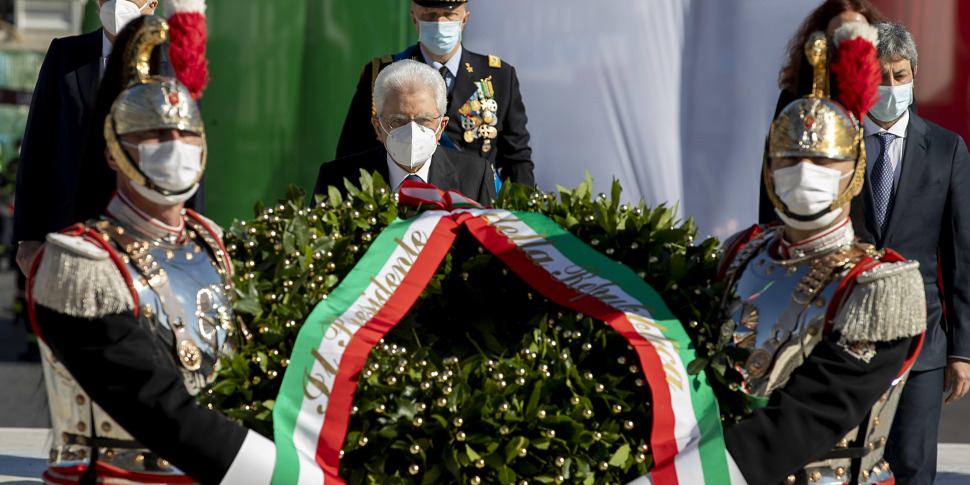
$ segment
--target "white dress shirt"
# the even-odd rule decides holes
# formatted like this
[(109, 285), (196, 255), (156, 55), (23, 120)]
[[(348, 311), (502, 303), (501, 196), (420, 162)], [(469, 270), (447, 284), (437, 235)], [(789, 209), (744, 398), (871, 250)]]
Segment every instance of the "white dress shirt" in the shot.
[[(394, 162), (389, 153), (386, 158), (389, 169), (389, 186), (393, 188), (393, 193), (398, 193), (401, 185), (407, 176), (411, 174), (402, 168), (398, 164)], [(414, 174), (421, 178), (425, 182), (430, 183), (428, 178), (431, 164), (431, 156)]]
[(99, 81), (103, 76), (107, 66), (108, 60), (113, 49), (113, 44), (107, 37), (102, 29), (102, 51)]
[(424, 56), (427, 64), (436, 70), (440, 70), (443, 65), (448, 68), (448, 73), (445, 77), (446, 87), (450, 93), (453, 89), (457, 73), (460, 66), (460, 61), (463, 48), (459, 42), (458, 49), (452, 57), (444, 64), (431, 59), (430, 57)]
[(890, 143), (889, 150), (889, 156), (893, 169), (893, 193), (897, 190), (901, 171), (901, 164), (906, 142), (906, 133), (910, 117), (908, 108), (901, 118), (887, 130), (879, 126), (868, 116), (864, 118), (863, 123), (867, 165), (866, 170), (866, 180), (870, 180), (871, 171), (881, 152), (881, 141), (875, 134), (883, 132), (888, 132), (896, 136)]

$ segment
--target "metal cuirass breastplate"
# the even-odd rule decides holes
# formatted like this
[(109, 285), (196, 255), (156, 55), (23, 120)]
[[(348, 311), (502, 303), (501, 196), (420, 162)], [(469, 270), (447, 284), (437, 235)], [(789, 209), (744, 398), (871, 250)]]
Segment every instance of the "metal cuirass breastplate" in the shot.
[(772, 392), (785, 384), (794, 369), (801, 365), (821, 338), (824, 328), (825, 312), (837, 285), (825, 280), (820, 281), (814, 278), (827, 272), (820, 257), (793, 264), (776, 260), (770, 257), (765, 245), (751, 259), (735, 282), (734, 289), (737, 298), (728, 310), (729, 320), (722, 326), (722, 334), (729, 337), (728, 343), (752, 352), (746, 362), (735, 362), (735, 368), (741, 372), (745, 385), (741, 387), (747, 394), (760, 398), (767, 398)]
[(172, 362), (182, 372), (187, 390), (195, 395), (212, 380), (220, 355), (233, 353), (230, 343), (232, 318), (222, 279), (204, 249), (198, 242), (190, 241), (184, 246), (154, 245), (147, 251), (148, 275), (141, 275), (138, 261), (131, 259), (127, 262), (139, 299), (139, 320), (152, 333), (159, 351), (172, 356)]

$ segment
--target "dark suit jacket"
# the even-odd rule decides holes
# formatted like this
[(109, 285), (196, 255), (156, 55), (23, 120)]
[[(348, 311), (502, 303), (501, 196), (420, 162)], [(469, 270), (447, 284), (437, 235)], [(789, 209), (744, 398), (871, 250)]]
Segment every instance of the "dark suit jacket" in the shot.
[[(924, 345), (913, 369), (918, 371), (943, 367), (949, 354), (970, 358), (970, 236), (970, 155), (964, 142), (960, 136), (920, 117), (911, 112), (899, 181), (886, 233), (880, 235), (872, 210), (866, 210), (865, 223), (877, 246), (892, 248), (907, 259), (919, 261), (924, 281), (927, 306), (927, 326)], [(863, 193), (867, 200), (867, 207), (872, 207), (872, 196), (867, 180)], [(940, 282), (946, 299), (941, 296)], [(938, 266), (942, 275), (938, 280)]]
[(22, 147), (16, 190), (14, 234), (15, 241), (28, 240), (43, 241), (46, 234), (70, 225), (82, 148), (94, 106), (99, 82), (102, 47), (102, 30), (91, 33), (54, 40), (48, 50), (33, 94)]
[[(428, 182), (444, 191), (455, 190), (485, 206), (490, 206), (495, 196), (494, 175), (489, 163), (479, 157), (439, 147), (432, 156)], [(319, 171), (313, 194), (327, 194), (327, 186), (333, 186), (345, 193), (344, 178), (348, 179), (353, 184), (359, 186), (360, 168), (372, 174), (375, 170), (390, 184), (386, 149), (383, 145), (370, 150), (322, 164)]]
[[(43, 241), (47, 233), (59, 231), (73, 223), (92, 218), (102, 213), (115, 188), (115, 174), (107, 166), (102, 149), (86, 150), (86, 144), (100, 136), (101, 126), (92, 127), (101, 75), (102, 29), (95, 32), (53, 40), (44, 61), (34, 90), (24, 136), (16, 187), (14, 223), (14, 241), (30, 240)], [(202, 213), (202, 194), (187, 202), (186, 206)], [(159, 61), (161, 73), (169, 69), (168, 58), (163, 47)]]
[[(526, 128), (527, 118), (514, 67), (503, 61), (500, 67), (490, 67), (489, 56), (478, 54), (463, 48), (459, 72), (455, 73), (455, 85), (449, 96), (447, 115), (451, 119), (444, 132), (459, 149), (487, 160), (501, 173), (501, 178), (531, 187), (535, 185), (529, 142), (530, 136)], [(364, 66), (342, 130), (336, 154), (339, 159), (380, 145), (370, 122), (373, 112), (373, 86), (375, 65), (378, 71), (391, 64), (395, 57), (409, 58), (425, 63), (420, 47), (416, 45), (395, 56), (384, 56), (373, 60)], [(494, 98), (498, 104), (497, 117), (498, 135), (487, 152), (482, 152), (483, 140), (477, 139), (470, 143), (465, 143), (459, 110), (476, 90), (475, 82), (489, 78), (494, 90)]]

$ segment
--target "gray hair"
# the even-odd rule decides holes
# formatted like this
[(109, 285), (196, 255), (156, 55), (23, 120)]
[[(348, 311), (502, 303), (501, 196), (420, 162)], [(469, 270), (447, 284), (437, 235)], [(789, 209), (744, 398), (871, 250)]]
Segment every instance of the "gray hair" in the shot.
[(879, 41), (877, 50), (879, 60), (885, 60), (897, 56), (910, 61), (914, 73), (917, 66), (918, 55), (915, 42), (911, 34), (904, 26), (886, 21), (873, 24), (878, 30)]
[(422, 62), (408, 59), (404, 59), (393, 63), (379, 73), (374, 86), (374, 102), (378, 117), (382, 116), (385, 101), (390, 94), (398, 95), (416, 90), (427, 89), (431, 91), (435, 99), (439, 116), (445, 114), (447, 109), (447, 89), (443, 78), (439, 72)]

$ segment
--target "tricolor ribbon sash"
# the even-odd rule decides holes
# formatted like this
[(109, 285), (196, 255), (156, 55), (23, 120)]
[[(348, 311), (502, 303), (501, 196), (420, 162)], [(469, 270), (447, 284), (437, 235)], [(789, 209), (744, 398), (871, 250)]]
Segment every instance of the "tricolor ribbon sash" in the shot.
[(358, 377), (373, 346), (406, 315), (441, 263), (460, 230), (465, 229), (547, 299), (609, 324), (634, 346), (653, 396), (654, 419), (651, 440), (655, 464), (649, 476), (637, 480), (662, 484), (723, 484), (732, 473), (724, 443), (716, 400), (703, 374), (689, 376), (685, 367), (697, 356), (680, 322), (669, 312), (659, 295), (628, 268), (604, 256), (541, 214), (477, 208), (477, 204), (456, 193), (444, 193), (427, 184), (403, 183), (400, 196), (401, 203), (428, 205), (447, 210), (428, 210), (413, 218), (398, 220), (387, 227), (341, 284), (312, 311), (299, 334), (273, 412), (277, 458), (273, 484), (344, 484), (338, 475), (340, 452), (346, 437)]

